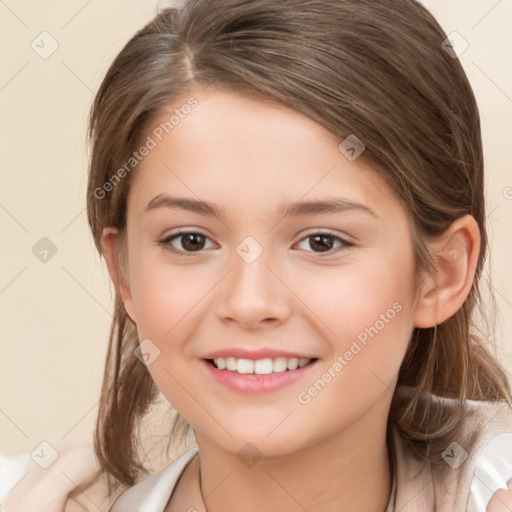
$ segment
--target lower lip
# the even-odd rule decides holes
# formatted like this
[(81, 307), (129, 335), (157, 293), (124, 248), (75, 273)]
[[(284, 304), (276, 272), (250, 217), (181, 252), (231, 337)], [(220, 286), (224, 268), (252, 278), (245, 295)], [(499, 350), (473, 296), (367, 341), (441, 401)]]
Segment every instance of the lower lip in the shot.
[(235, 391), (248, 394), (258, 394), (277, 390), (298, 381), (314, 367), (318, 361), (318, 359), (296, 370), (289, 370), (282, 372), (262, 375), (250, 374), (241, 374), (235, 371), (221, 370), (215, 367), (205, 360), (200, 360), (216, 381)]

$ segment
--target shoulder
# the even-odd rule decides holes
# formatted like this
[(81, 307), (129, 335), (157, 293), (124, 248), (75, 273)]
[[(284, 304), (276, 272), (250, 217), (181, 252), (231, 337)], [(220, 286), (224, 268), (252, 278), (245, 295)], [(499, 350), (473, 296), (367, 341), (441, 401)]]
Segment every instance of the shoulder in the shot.
[[(512, 482), (512, 405), (506, 402), (494, 402), (469, 400), (464, 405), (466, 417), (463, 429), (452, 439), (444, 440), (442, 446), (437, 447), (442, 454), (444, 465), (433, 470), (436, 509), (443, 510), (471, 512), (490, 511), (500, 497), (497, 493), (500, 489), (508, 493), (507, 482)], [(453, 400), (452, 407), (459, 407), (458, 401)], [(445, 399), (449, 406), (451, 399)]]
[(28, 470), (31, 459), (29, 451), (13, 455), (0, 454), (0, 503), (3, 503), (13, 488), (28, 474)]
[(470, 401), (468, 405), (474, 413), (472, 424), (473, 432), (469, 429), (468, 436), (475, 440), (467, 446), (467, 456), (468, 464), (461, 476), (461, 485), (468, 496), (467, 511), (491, 510), (508, 501), (507, 507), (512, 507), (512, 406), (505, 402), (478, 402)]
[(0, 454), (0, 507), (2, 511), (11, 512), (24, 510), (49, 512), (107, 510), (112, 500), (107, 493), (106, 483), (100, 473), (90, 439), (81, 437), (53, 443), (45, 441), (33, 450), (13, 455)]
[(197, 446), (191, 448), (181, 455), (170, 464), (161, 470), (145, 478), (122, 493), (112, 507), (109, 512), (143, 512), (147, 511), (156, 512), (163, 512), (169, 500), (179, 478), (187, 465), (198, 452)]
[[(467, 400), (463, 405), (464, 421), (461, 427), (456, 433), (431, 441), (429, 449), (430, 457), (423, 459), (416, 459), (408, 449), (402, 449), (399, 455), (398, 468), (404, 474), (399, 480), (398, 496), (411, 497), (410, 487), (417, 490), (421, 488), (421, 510), (436, 510), (436, 512), (494, 512), (502, 509), (492, 507), (511, 500), (507, 506), (512, 511), (512, 404), (502, 401), (495, 402), (487, 401)], [(425, 400), (436, 402), (446, 411), (460, 412), (461, 404), (458, 400), (431, 395), (423, 395)], [(410, 390), (401, 389), (401, 396), (407, 397)], [(397, 443), (402, 444), (401, 438)]]

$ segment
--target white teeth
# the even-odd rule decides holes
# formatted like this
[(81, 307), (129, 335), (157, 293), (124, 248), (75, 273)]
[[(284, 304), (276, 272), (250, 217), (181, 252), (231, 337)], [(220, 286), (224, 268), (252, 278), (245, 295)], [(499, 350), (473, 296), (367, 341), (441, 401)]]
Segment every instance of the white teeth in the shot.
[(236, 358), (232, 357), (228, 357), (226, 360), (226, 369), (232, 371), (236, 371), (237, 369), (237, 362)]
[(287, 369), (287, 362), (288, 362), (287, 358), (283, 357), (280, 357), (273, 360), (273, 372), (277, 373), (286, 371)]
[(295, 358), (288, 359), (284, 357), (279, 357), (274, 359), (268, 358), (258, 360), (244, 359), (238, 359), (231, 356), (226, 358), (216, 358), (213, 360), (216, 367), (220, 369), (226, 369), (230, 371), (235, 371), (242, 374), (254, 374), (263, 375), (273, 373), (280, 373), (289, 370), (294, 370), (302, 367), (309, 363), (311, 359), (305, 358), (301, 359)]
[(287, 366), (288, 370), (294, 370), (298, 368), (298, 365), (299, 361), (297, 358), (293, 358), (289, 360), (288, 361)]
[(245, 359), (239, 359), (237, 360), (237, 364), (236, 371), (239, 373), (247, 374), (250, 373), (254, 373), (254, 362), (253, 360)]
[(273, 363), (271, 358), (267, 358), (267, 359), (256, 360), (254, 363), (254, 373), (259, 374), (268, 374), (272, 373), (273, 369)]

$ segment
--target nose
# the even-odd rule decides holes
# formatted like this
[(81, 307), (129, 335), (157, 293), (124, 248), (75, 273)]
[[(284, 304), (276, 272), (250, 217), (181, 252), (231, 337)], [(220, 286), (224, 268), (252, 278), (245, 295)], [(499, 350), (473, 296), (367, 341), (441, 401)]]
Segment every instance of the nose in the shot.
[(284, 322), (290, 316), (292, 307), (291, 302), (293, 295), (285, 284), (286, 280), (274, 267), (278, 266), (267, 257), (268, 252), (264, 251), (257, 259), (251, 262), (246, 261), (236, 252), (231, 260), (232, 269), (222, 282), (220, 298), (217, 308), (217, 315), (223, 322), (236, 323), (243, 328), (250, 329), (261, 328), (267, 326), (274, 326)]

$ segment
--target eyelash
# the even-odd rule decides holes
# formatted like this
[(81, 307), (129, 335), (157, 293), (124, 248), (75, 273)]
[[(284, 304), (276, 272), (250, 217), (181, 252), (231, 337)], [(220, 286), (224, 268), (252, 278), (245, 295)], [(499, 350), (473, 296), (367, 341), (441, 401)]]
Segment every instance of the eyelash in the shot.
[[(189, 257), (194, 256), (201, 253), (204, 250), (194, 251), (186, 251), (177, 249), (171, 246), (170, 242), (182, 236), (192, 234), (199, 235), (209, 240), (209, 237), (202, 233), (197, 231), (179, 231), (169, 236), (158, 242), (159, 245), (172, 252), (180, 256)], [(300, 240), (299, 243), (309, 238), (322, 235), (327, 236), (341, 242), (342, 246), (337, 248), (328, 250), (329, 251), (316, 253), (313, 251), (307, 251), (320, 256), (321, 257), (325, 255), (329, 256), (344, 248), (346, 249), (354, 246), (354, 243), (328, 231), (318, 231), (307, 235)]]

